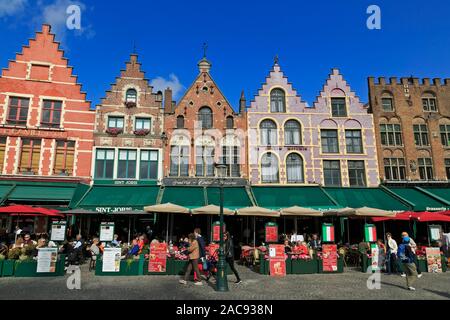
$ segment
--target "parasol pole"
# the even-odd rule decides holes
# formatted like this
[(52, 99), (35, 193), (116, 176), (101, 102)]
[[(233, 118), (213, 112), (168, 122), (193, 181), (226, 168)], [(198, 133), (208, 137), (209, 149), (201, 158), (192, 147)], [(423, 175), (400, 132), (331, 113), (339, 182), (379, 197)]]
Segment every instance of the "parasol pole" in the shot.
[(169, 225), (170, 215), (172, 214), (168, 213), (167, 215), (166, 224), (166, 242), (167, 244), (169, 242), (168, 238), (169, 240)]
[(429, 227), (429, 222), (427, 222), (427, 227), (428, 241), (429, 246), (431, 247), (431, 241), (430, 236), (431, 238)]
[(129, 225), (128, 232), (128, 244), (130, 244), (131, 238), (131, 217), (129, 214), (128, 218), (129, 222), (128, 227)]
[(297, 236), (298, 234), (298, 221), (297, 216), (293, 218), (296, 220), (294, 220), (295, 222), (295, 232)]
[(253, 223), (254, 221), (253, 225), (254, 233), (253, 241), (254, 239), (254, 246), (256, 249), (256, 218), (254, 215), (253, 219), (254, 217), (253, 221), (254, 219)]

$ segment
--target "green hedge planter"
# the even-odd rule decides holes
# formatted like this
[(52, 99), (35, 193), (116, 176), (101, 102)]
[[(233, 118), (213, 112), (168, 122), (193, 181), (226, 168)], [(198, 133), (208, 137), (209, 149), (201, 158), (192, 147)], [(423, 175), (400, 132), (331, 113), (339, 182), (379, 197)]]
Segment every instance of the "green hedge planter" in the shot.
[(144, 255), (140, 255), (139, 259), (132, 259), (134, 260), (129, 259), (121, 260), (120, 265), (120, 272), (103, 272), (102, 269), (103, 263), (102, 258), (98, 259), (96, 263), (95, 274), (97, 276), (138, 276), (144, 274), (144, 267), (145, 259)]
[(3, 263), (2, 272), (1, 272), (3, 277), (12, 277), (14, 274), (14, 270), (15, 260), (4, 260)]
[(60, 255), (56, 263), (56, 269), (54, 273), (37, 273), (37, 260), (27, 260), (23, 261), (17, 260), (14, 261), (14, 277), (27, 277), (25, 278), (34, 277), (56, 277), (65, 275), (65, 255)]
[(318, 260), (314, 259), (305, 260), (303, 259), (293, 259), (292, 262), (292, 274), (313, 274), (317, 273), (318, 269)]
[[(178, 275), (180, 276), (185, 274), (188, 261), (186, 260), (173, 260), (172, 263), (172, 271), (171, 275)], [(226, 274), (229, 275), (233, 274), (227, 263), (226, 268)], [(190, 273), (193, 274), (193, 273), (194, 272)]]
[(149, 272), (148, 269), (149, 264), (149, 260), (146, 260), (144, 263), (144, 275), (172, 275), (173, 271), (173, 259), (167, 259), (166, 266), (166, 272), (161, 273), (157, 272)]
[(0, 260), (0, 277), (2, 277), (3, 262), (5, 260)]
[(337, 262), (337, 271), (335, 272), (324, 272), (323, 269), (323, 265), (322, 260), (318, 260), (317, 258), (318, 269), (318, 273), (324, 273), (328, 274), (335, 273), (343, 273), (344, 271), (344, 262), (342, 257), (339, 257), (338, 261)]

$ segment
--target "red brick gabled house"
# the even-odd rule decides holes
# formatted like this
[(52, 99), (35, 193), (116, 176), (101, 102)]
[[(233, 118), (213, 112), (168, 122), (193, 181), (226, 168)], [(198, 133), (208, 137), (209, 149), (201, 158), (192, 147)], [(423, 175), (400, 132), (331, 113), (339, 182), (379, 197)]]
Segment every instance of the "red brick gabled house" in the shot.
[(3, 179), (23, 178), (36, 180), (41, 178), (45, 180), (51, 179), (59, 181), (89, 181), (91, 177), (90, 173), (92, 154), (95, 112), (91, 109), (85, 93), (81, 91), (81, 86), (68, 63), (49, 25), (43, 25), (42, 30), (36, 33), (35, 38), (30, 40), (2, 72), (0, 79), (0, 172)]

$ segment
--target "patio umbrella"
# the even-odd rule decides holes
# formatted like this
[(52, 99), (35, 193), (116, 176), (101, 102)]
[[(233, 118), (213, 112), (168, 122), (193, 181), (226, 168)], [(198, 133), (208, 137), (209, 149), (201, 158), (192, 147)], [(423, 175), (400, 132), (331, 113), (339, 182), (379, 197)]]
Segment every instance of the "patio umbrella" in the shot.
[(323, 213), (324, 216), (345, 216), (356, 213), (355, 212), (355, 209), (347, 207), (346, 208), (336, 209), (325, 211)]
[(305, 208), (297, 206), (294, 206), (289, 208), (285, 208), (280, 211), (281, 216), (296, 216), (315, 217), (322, 217), (324, 214), (320, 211), (308, 208)]
[[(219, 215), (220, 213), (220, 207), (215, 205), (208, 205), (203, 207), (197, 208), (191, 211), (192, 214), (195, 215)], [(223, 208), (223, 211), (224, 215), (234, 215), (236, 211), (225, 208)]]
[(450, 216), (447, 216), (439, 213), (433, 212), (421, 212), (417, 213), (412, 213), (412, 218), (419, 221), (420, 222), (431, 222), (435, 221), (436, 222), (450, 222)]
[(253, 220), (254, 234), (253, 241), (254, 239), (254, 245), (256, 248), (256, 217), (280, 217), (280, 213), (279, 212), (260, 207), (255, 206), (239, 209), (235, 213), (239, 216), (253, 216)]
[(411, 212), (400, 212), (402, 213), (398, 213), (394, 216), (390, 217), (372, 217), (372, 221), (375, 222), (394, 221), (409, 221), (411, 218)]
[(440, 214), (447, 215), (445, 216), (450, 216), (450, 210), (446, 210), (448, 211), (437, 212)]
[(148, 212), (157, 213), (178, 213), (187, 214), (191, 211), (189, 209), (181, 206), (170, 203), (164, 203), (166, 204), (161, 204), (150, 206), (144, 207), (144, 210)]
[(342, 214), (344, 215), (362, 217), (395, 217), (396, 215), (394, 212), (390, 211), (383, 210), (375, 208), (366, 207), (362, 207), (355, 210), (355, 212), (350, 214)]
[(91, 214), (95, 215), (99, 214), (99, 212), (80, 208), (81, 209), (76, 209), (65, 211), (63, 212), (67, 215), (87, 215)]
[(24, 205), (12, 205), (10, 206), (4, 207), (0, 207), (0, 213), (22, 214), (34, 214), (39, 213), (36, 209), (36, 208), (30, 206)]

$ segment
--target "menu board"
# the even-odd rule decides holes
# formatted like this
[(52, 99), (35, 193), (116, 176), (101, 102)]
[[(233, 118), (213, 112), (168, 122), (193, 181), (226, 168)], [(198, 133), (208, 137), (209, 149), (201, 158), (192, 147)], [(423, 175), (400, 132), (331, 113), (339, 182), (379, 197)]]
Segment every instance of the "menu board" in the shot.
[(102, 271), (105, 272), (118, 272), (120, 271), (121, 249), (119, 248), (109, 248), (105, 247), (104, 250), (103, 254), (103, 258)]
[(437, 241), (441, 239), (441, 230), (442, 232), (441, 226), (437, 225), (431, 225), (429, 226), (430, 236), (430, 240), (433, 241)]
[(265, 226), (265, 242), (268, 243), (274, 243), (278, 242), (278, 228), (277, 224), (273, 223), (267, 223)]
[(337, 245), (333, 245), (325, 244), (322, 247), (322, 256), (323, 272), (336, 272), (338, 269), (337, 262), (338, 264), (337, 257)]
[(158, 273), (165, 273), (166, 271), (167, 259), (167, 244), (165, 243), (152, 243), (150, 246), (149, 262), (148, 266), (148, 270), (149, 272)]
[(66, 230), (66, 221), (56, 221), (52, 223), (51, 230), (51, 241), (63, 241), (65, 240)]
[(276, 277), (282, 277), (286, 276), (286, 262), (285, 258), (284, 245), (270, 245), (269, 248), (269, 259), (270, 275)]
[[(215, 222), (213, 225), (213, 242), (219, 242), (220, 240), (220, 222)], [(225, 234), (226, 230), (226, 226), (224, 222), (223, 227), (223, 231)]]
[(371, 271), (374, 272), (379, 270), (379, 248), (377, 244), (371, 244), (371, 254), (372, 258), (371, 267), (372, 268)]
[(100, 226), (100, 241), (103, 242), (109, 242), (113, 241), (114, 233), (114, 222), (102, 222)]
[(56, 271), (57, 253), (57, 248), (39, 248), (38, 250), (37, 263), (37, 273), (55, 273)]
[(426, 253), (428, 272), (431, 273), (442, 273), (442, 261), (441, 257), (440, 250), (439, 248), (426, 248)]

